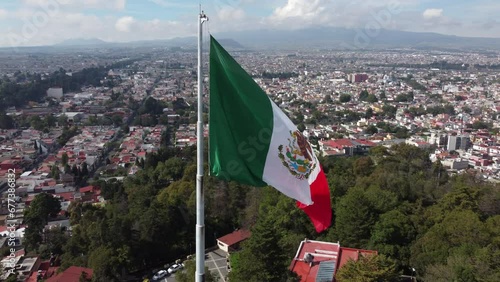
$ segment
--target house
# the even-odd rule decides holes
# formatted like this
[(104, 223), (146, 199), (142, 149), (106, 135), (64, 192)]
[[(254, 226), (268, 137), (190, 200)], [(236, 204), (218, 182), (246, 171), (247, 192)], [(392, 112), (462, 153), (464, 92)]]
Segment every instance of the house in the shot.
[(357, 261), (360, 256), (376, 255), (377, 251), (356, 249), (351, 248), (341, 247), (339, 243), (324, 242), (305, 239), (300, 244), (296, 255), (292, 261), (289, 269), (301, 277), (301, 282), (331, 282), (336, 281), (334, 277), (338, 269), (342, 268), (348, 261), (352, 260)]
[[(6, 271), (0, 277), (1, 281), (5, 281), (10, 274), (10, 270), (13, 270), (18, 275), (18, 279), (20, 278), (24, 280), (32, 275), (39, 267), (41, 261), (39, 257), (25, 257), (24, 250), (21, 252), (16, 252), (14, 257), (7, 257), (2, 260), (1, 263), (3, 267)], [(13, 269), (11, 266), (12, 264), (16, 266)]]
[(322, 155), (326, 156), (333, 155), (344, 155), (351, 156), (359, 154), (364, 154), (368, 152), (371, 148), (376, 146), (377, 144), (368, 140), (362, 139), (333, 139), (335, 140), (319, 141), (320, 148)]
[(80, 188), (79, 192), (80, 192), (82, 199), (83, 202), (89, 202), (94, 203), (99, 202), (98, 197), (100, 196), (101, 192), (100, 188), (97, 186), (88, 186)]
[(251, 232), (247, 230), (243, 229), (240, 229), (217, 239), (217, 244), (219, 248), (220, 249), (227, 253), (232, 252), (230, 251), (238, 250), (239, 248), (240, 243), (249, 238), (251, 234)]
[(83, 276), (87, 277), (87, 281), (91, 281), (91, 279), (93, 275), (93, 270), (88, 268), (73, 266), (69, 267), (69, 268), (55, 276), (51, 277), (45, 281), (48, 282), (75, 282), (86, 281), (79, 279)]

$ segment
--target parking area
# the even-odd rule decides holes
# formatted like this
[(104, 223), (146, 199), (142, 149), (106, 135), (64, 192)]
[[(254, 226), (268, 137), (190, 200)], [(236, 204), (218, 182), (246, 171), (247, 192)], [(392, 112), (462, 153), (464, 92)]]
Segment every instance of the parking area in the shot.
[(227, 275), (228, 274), (227, 263), (226, 253), (219, 249), (217, 249), (213, 251), (206, 254), (205, 261), (205, 265), (208, 267), (209, 271), (219, 277), (219, 281), (224, 282), (226, 281)]
[(175, 275), (176, 274), (172, 274), (172, 275), (168, 277), (161, 281), (164, 282), (176, 282)]
[[(214, 250), (214, 251), (206, 253), (205, 258), (205, 265), (209, 268), (207, 269), (217, 277), (219, 282), (226, 282), (228, 272), (227, 265), (226, 253), (219, 249)], [(173, 274), (160, 280), (162, 282), (176, 282), (175, 274)]]

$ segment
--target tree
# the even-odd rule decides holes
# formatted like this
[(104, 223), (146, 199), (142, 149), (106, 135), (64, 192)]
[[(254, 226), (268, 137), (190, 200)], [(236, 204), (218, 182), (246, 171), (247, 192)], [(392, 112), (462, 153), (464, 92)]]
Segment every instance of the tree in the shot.
[(89, 278), (87, 273), (83, 271), (82, 272), (79, 278), (79, 282), (91, 282), (91, 279)]
[(288, 260), (282, 248), (278, 243), (280, 240), (280, 233), (271, 219), (267, 217), (259, 220), (252, 230), (252, 236), (245, 242), (239, 258), (239, 262), (240, 267), (233, 268), (229, 275), (229, 279), (233, 281), (247, 281), (251, 282), (270, 281), (282, 281), (286, 274), (287, 265)]
[(78, 177), (80, 173), (79, 174), (79, 170), (76, 164), (73, 164), (72, 168), (71, 166), (71, 173), (74, 175), (72, 176)]
[(65, 152), (64, 152), (61, 157), (61, 161), (63, 166), (69, 165), (68, 164), (68, 162), (69, 158), (67, 153)]
[(9, 275), (7, 279), (6, 278), (5, 282), (16, 282), (18, 281), (17, 277), (18, 275), (16, 271), (14, 274)]
[(357, 175), (361, 175), (366, 176), (370, 175), (373, 171), (374, 167), (374, 163), (370, 157), (363, 157), (356, 160), (355, 161), (353, 165), (353, 172)]
[(85, 162), (83, 162), (81, 166), (81, 174), (83, 177), (88, 176), (89, 172), (87, 163)]
[(64, 127), (64, 126), (68, 125), (68, 120), (66, 115), (63, 114), (59, 116), (57, 120), (58, 124), (60, 127)]
[(373, 110), (371, 107), (367, 109), (365, 113), (365, 117), (366, 119), (370, 119), (374, 114)]
[(50, 127), (54, 127), (56, 125), (57, 119), (51, 114), (50, 114), (46, 116), (44, 122), (46, 126)]
[(370, 103), (374, 103), (378, 102), (378, 98), (373, 94), (369, 94), (367, 98), (366, 97), (366, 101)]
[(44, 228), (48, 221), (49, 217), (54, 217), (60, 212), (61, 208), (61, 204), (59, 200), (55, 198), (51, 195), (46, 193), (42, 193), (35, 196), (33, 200), (25, 211), (24, 214), (24, 223), (28, 226), (25, 233), (25, 241), (27, 249), (36, 249), (42, 240), (42, 232)]
[(43, 122), (39, 116), (32, 116), (30, 119), (30, 123), (31, 127), (32, 127), (36, 130), (37, 130), (41, 131), (44, 127), (44, 123)]
[(112, 248), (104, 246), (101, 246), (96, 249), (92, 251), (89, 257), (89, 267), (93, 269), (93, 281), (99, 282), (112, 281), (123, 281), (119, 279), (118, 260)]
[(387, 105), (389, 104), (384, 104), (384, 106), (382, 108), (383, 114), (388, 117), (392, 118), (395, 117), (396, 111), (397, 113), (397, 108), (393, 106)]
[(357, 261), (351, 260), (346, 263), (343, 267), (339, 269), (335, 277), (335, 280), (341, 282), (347, 282), (351, 281), (366, 282), (389, 281), (396, 281), (399, 275), (396, 269), (395, 262), (383, 255), (374, 255), (360, 255)]
[(53, 165), (51, 169), (51, 177), (55, 179), (56, 181), (59, 180), (60, 176), (60, 172), (58, 167), (57, 165)]
[(336, 213), (335, 228), (338, 239), (346, 245), (352, 247), (365, 247), (370, 237), (371, 230), (376, 221), (375, 214), (371, 204), (361, 188), (353, 188), (348, 191), (346, 195), (340, 199), (336, 207)]
[(462, 210), (458, 207), (452, 211), (447, 213), (447, 216), (443, 218), (439, 217), (435, 219), (440, 221), (434, 225), (421, 237), (411, 247), (412, 254), (411, 263), (418, 269), (424, 273), (429, 265), (446, 263), (449, 256), (461, 248), (468, 246), (475, 247), (486, 246), (491, 240), (487, 227), (480, 220), (478, 215), (470, 210)]
[(346, 103), (351, 101), (351, 95), (347, 94), (341, 94), (339, 98), (339, 101), (342, 103)]
[(369, 96), (369, 92), (366, 90), (364, 90), (360, 92), (359, 96), (359, 100), (362, 101), (367, 101), (367, 100)]
[(331, 95), (327, 94), (325, 97), (324, 101), (325, 103), (329, 103), (329, 104), (333, 103), (333, 101), (331, 97)]
[(370, 241), (371, 241), (371, 246), (380, 253), (386, 255), (399, 261), (405, 266), (409, 266), (409, 259), (411, 254), (409, 246), (415, 238), (417, 234), (417, 231), (414, 227), (410, 217), (406, 214), (398, 210), (391, 210), (381, 215), (380, 219), (376, 224), (372, 233)]
[(477, 130), (480, 129), (488, 129), (492, 128), (492, 124), (482, 121), (476, 121), (472, 124), (472, 128)]
[(59, 255), (63, 253), (63, 248), (67, 241), (68, 237), (65, 232), (62, 228), (52, 228), (43, 232), (43, 242), (44, 242), (43, 246), (46, 246), (46, 254), (39, 253), (45, 257), (49, 257), (50, 254)]
[(14, 128), (14, 120), (9, 116), (4, 113), (0, 113), (0, 129), (10, 129)]
[(118, 127), (122, 125), (123, 121), (122, 117), (119, 115), (113, 115), (112, 119), (114, 126)]
[(36, 195), (32, 202), (31, 202), (29, 206), (25, 211), (25, 219), (38, 218), (42, 219), (44, 223), (48, 222), (49, 217), (55, 217), (59, 213), (61, 209), (61, 205), (60, 201), (50, 194), (46, 193), (41, 193)]
[(378, 133), (378, 131), (377, 127), (373, 125), (369, 125), (365, 130), (365, 133), (371, 135)]

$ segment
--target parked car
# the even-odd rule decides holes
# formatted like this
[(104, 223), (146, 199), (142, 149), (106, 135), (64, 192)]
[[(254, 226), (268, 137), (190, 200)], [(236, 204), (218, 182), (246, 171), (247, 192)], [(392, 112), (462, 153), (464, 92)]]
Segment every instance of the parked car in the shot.
[(152, 279), (154, 280), (158, 280), (163, 278), (169, 274), (171, 272), (167, 272), (166, 270), (161, 270), (159, 271), (154, 275)]
[(177, 272), (179, 270), (184, 268), (184, 264), (180, 263), (176, 263), (174, 264), (167, 269), (169, 270), (167, 270), (169, 274), (171, 274)]

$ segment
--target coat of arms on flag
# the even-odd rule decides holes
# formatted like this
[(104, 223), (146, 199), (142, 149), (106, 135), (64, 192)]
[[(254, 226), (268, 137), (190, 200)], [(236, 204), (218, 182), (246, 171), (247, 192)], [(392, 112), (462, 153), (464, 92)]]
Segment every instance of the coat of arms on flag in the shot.
[(316, 162), (311, 148), (309, 144), (306, 139), (301, 132), (297, 130), (298, 131), (290, 132), (291, 138), (288, 138), (289, 143), (285, 149), (285, 153), (283, 153), (283, 144), (278, 147), (279, 152), (279, 156), (284, 166), (287, 167), (291, 174), (295, 176), (298, 180), (307, 179), (316, 166)]

